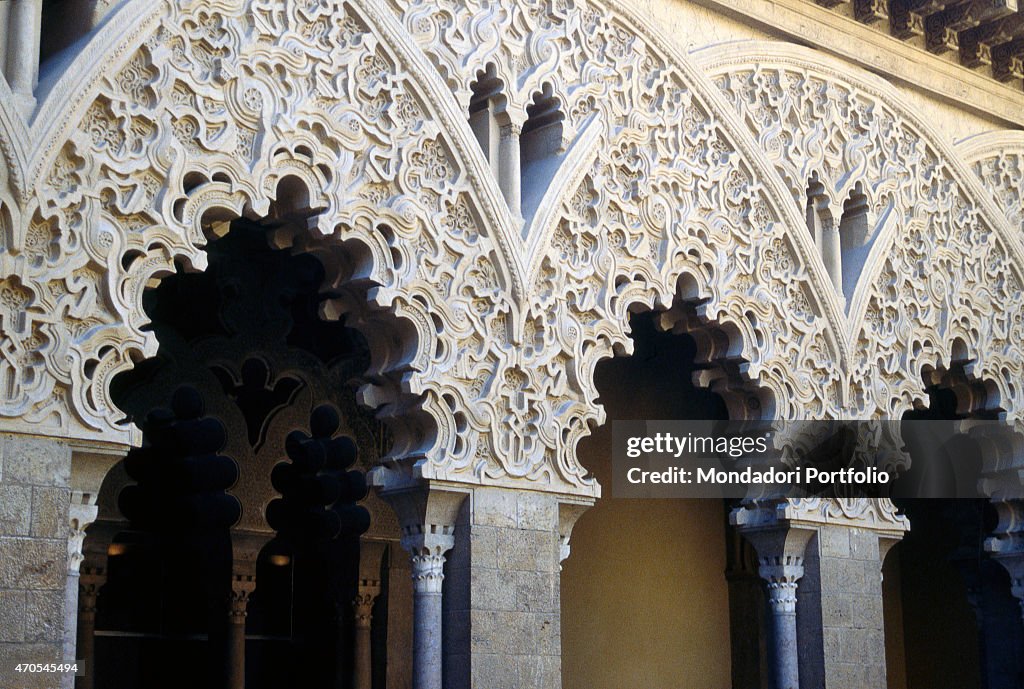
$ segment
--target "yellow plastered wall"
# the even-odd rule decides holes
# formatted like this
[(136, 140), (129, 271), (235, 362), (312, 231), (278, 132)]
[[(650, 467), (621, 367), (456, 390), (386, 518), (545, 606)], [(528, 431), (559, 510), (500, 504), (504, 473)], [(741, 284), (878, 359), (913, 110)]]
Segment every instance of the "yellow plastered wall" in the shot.
[[(571, 556), (563, 563), (562, 590), (563, 689), (726, 689), (731, 686), (728, 589), (726, 580), (725, 511), (720, 500), (615, 500), (611, 486), (611, 422), (580, 443), (579, 456), (604, 486), (605, 497), (581, 517), (571, 536)], [(637, 326), (639, 340), (634, 357), (616, 361), (599, 373), (598, 384), (609, 418), (700, 418), (708, 403), (690, 388), (690, 353), (682, 339)]]

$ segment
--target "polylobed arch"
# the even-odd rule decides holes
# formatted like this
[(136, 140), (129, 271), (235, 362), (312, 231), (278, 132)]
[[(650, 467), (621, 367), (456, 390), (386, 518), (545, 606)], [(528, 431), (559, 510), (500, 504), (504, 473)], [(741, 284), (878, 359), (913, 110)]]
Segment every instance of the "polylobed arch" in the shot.
[[(626, 8), (594, 3), (537, 23), (512, 2), (504, 3), (527, 30), (529, 64), (517, 64), (496, 15), (393, 3), (390, 10), (355, 0), (310, 12), (289, 5), (270, 41), (233, 60), (242, 42), (235, 3), (219, 5), (226, 28), (220, 42), (204, 37), (200, 8), (172, 8), (168, 18), (136, 1), (118, 11), (136, 23), (120, 30), (109, 21), (47, 97), (67, 99), (67, 108), (41, 109), (31, 129), (40, 142), (30, 163), (9, 167), (37, 182), (23, 206), (98, 235), (93, 251), (113, 297), (108, 320), (71, 349), (105, 343), (93, 369), (104, 375), (148, 350), (139, 309), (131, 301), (177, 259), (201, 268), (204, 234), (234, 216), (266, 213), (284, 178), (301, 179), (317, 212), (309, 225), (348, 248), (336, 281), (356, 280), (372, 304), (368, 323), (384, 312), (403, 318), (418, 336), (415, 349), (389, 356), (363, 398), (402, 427), (390, 476), (399, 482), (415, 476), (588, 493), (598, 491), (575, 459), (575, 443), (603, 416), (591, 400), (595, 362), (628, 344), (626, 314), (637, 305), (668, 307), (682, 276), (699, 317), (721, 323), (730, 333), (728, 354), (747, 377), (772, 390), (782, 418), (886, 414), (898, 400), (922, 394), (897, 366), (883, 394), (851, 387), (853, 339), (822, 262), (803, 229), (804, 218), (771, 158), (692, 58), (683, 57)], [(558, 212), (540, 213), (520, 234), (466, 120), (472, 81), (490, 63), (509, 88), (509, 107), (524, 119), (535, 94), (549, 88), (563, 111), (562, 138), (570, 143), (558, 177), (540, 205)], [(77, 398), (43, 405), (68, 411), (67, 434), (125, 442), (128, 436), (112, 424), (112, 410), (82, 364), (73, 372), (49, 372)], [(1006, 247), (999, 266), (1019, 265), (1019, 244), (1005, 239), (1001, 221), (951, 158), (965, 197), (964, 213), (982, 218)], [(864, 331), (875, 352), (865, 358), (927, 360), (947, 335), (925, 336), (920, 352), (900, 350), (898, 340)], [(406, 122), (393, 140), (358, 111), (349, 96), (360, 87), (375, 118)], [(468, 22), (497, 22), (481, 34), (493, 38), (465, 52), (455, 33)], [(146, 153), (132, 157), (127, 142), (107, 141), (101, 134), (123, 124)], [(330, 46), (318, 32), (327, 11), (345, 13)], [(186, 180), (189, 159), (207, 159), (210, 175)], [(83, 196), (83, 188), (106, 188), (106, 206)], [(138, 121), (147, 108), (166, 111), (157, 122)], [(339, 297), (330, 308), (357, 309), (352, 299)], [(891, 87), (875, 80), (886, 103), (895, 98)], [(286, 91), (270, 76), (295, 75)], [(191, 51), (196, 60), (178, 61), (176, 51)], [(305, 247), (301, 233), (281, 240)], [(985, 334), (969, 333), (984, 352)], [(90, 133), (70, 128), (85, 118)], [(339, 174), (364, 165), (355, 177)], [(79, 217), (68, 209), (84, 201)]]
[[(928, 397), (901, 413), (903, 422), (946, 422), (944, 432), (926, 424), (904, 431), (907, 448), (919, 471), (902, 494), (923, 496), (895, 501), (916, 528), (894, 549), (896, 562), (887, 562), (886, 579), (896, 582), (892, 593), (901, 593), (898, 605), (903, 619), (899, 638), (907, 638), (906, 649), (898, 654), (900, 666), (917, 681), (960, 674), (959, 682), (977, 686), (997, 685), (1018, 674), (1022, 658), (1014, 650), (1020, 644), (1019, 601), (1020, 476), (1018, 468), (1024, 455), (1020, 421), (1007, 423), (1006, 397), (999, 381), (981, 374), (967, 342), (957, 336), (951, 344), (951, 360), (936, 366), (925, 364), (920, 374)], [(978, 654), (972, 648), (959, 665), (944, 663), (934, 651), (977, 635)], [(931, 605), (938, 590), (952, 591), (951, 604), (938, 610)], [(960, 499), (926, 499), (930, 496), (954, 494)], [(944, 632), (936, 636), (932, 631), (938, 625)]]

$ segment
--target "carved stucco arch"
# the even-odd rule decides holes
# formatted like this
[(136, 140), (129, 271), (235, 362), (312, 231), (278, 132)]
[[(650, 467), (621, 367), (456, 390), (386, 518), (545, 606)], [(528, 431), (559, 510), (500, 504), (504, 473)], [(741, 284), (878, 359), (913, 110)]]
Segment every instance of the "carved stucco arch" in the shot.
[[(586, 403), (589, 373), (604, 348), (591, 346), (606, 337), (599, 331), (586, 352), (549, 340), (532, 362), (518, 357), (545, 314), (518, 317), (516, 300), (522, 268), (487, 237), (506, 238), (508, 220), (489, 206), (499, 197), (477, 150), (462, 158), (470, 134), (457, 109), (429, 87), (433, 72), (417, 65), (418, 56), (402, 48), (401, 29), (372, 5), (356, 11), (390, 47), (384, 66), (394, 66), (399, 55), (432, 108), (428, 118), (414, 108), (405, 114), (424, 123), (420, 138), (404, 142), (406, 152), (442, 140), (430, 153), (419, 150), (424, 170), (446, 175), (453, 157), (460, 170), (437, 184), (463, 187), (447, 196), (454, 207), (436, 214), (446, 232), (401, 233), (403, 222), (430, 215), (407, 195), (396, 199), (376, 188), (370, 194), (376, 204), (389, 200), (391, 233), (383, 239), (373, 232), (380, 207), (344, 216), (331, 154), (365, 150), (365, 141), (316, 112), (316, 95), (289, 101), (266, 80), (254, 78), (242, 85), (245, 71), (232, 51), (250, 45), (249, 76), (259, 73), (261, 65), (297, 90), (308, 76), (299, 68), (316, 59), (315, 48), (299, 39), (316, 42), (316, 21), (341, 10), (337, 2), (300, 20), (294, 5), (274, 14), (275, 2), (199, 4), (165, 3), (157, 9), (131, 4), (99, 33), (55, 86), (32, 127), (34, 157), (20, 165), (11, 162), (12, 177), (34, 180), (6, 204), (24, 214), (39, 211), (43, 244), (59, 246), (49, 266), (51, 293), (88, 292), (90, 317), (105, 309), (105, 318), (91, 321), (71, 346), (73, 369), (52, 375), (58, 395), (17, 410), (20, 422), (36, 423), (45, 416), (58, 419), (51, 433), (125, 443), (132, 433), (114, 425), (118, 415), (106, 398), (107, 380), (133, 358), (150, 354), (155, 343), (139, 329), (146, 323), (139, 302), (142, 290), (180, 261), (202, 268), (204, 234), (236, 214), (265, 214), (282, 178), (300, 178), (312, 205), (323, 209), (315, 222), (338, 243), (361, 241), (369, 260), (356, 267), (371, 288), (372, 300), (417, 326), (419, 350), (397, 364), (395, 385), (368, 389), (366, 399), (373, 404), (389, 403), (397, 416), (424, 413), (440, 428), (437, 438), (414, 427), (397, 446), (396, 474), (499, 482), (533, 478), (539, 487), (588, 492), (597, 490), (574, 459), (575, 442), (596, 414)], [(685, 258), (680, 250), (676, 263), (654, 286), (617, 300), (621, 317), (630, 301), (669, 301), (680, 275), (687, 271), (697, 284), (717, 285), (711, 256)], [(715, 310), (709, 317), (732, 322), (738, 345), (729, 355), (755, 359), (757, 306)], [(419, 284), (393, 266), (396, 255), (406, 267), (423, 266), (427, 254), (462, 262), (464, 274), (441, 273), (440, 288)], [(65, 274), (76, 267), (61, 243), (77, 234), (91, 240), (92, 284)], [(237, 19), (244, 11), (261, 17), (269, 29), (262, 41), (244, 41)], [(744, 162), (734, 172), (735, 212), (742, 213), (753, 174)], [(463, 259), (442, 250), (468, 228), (481, 233)], [(780, 238), (772, 250), (794, 271), (793, 248)], [(794, 294), (808, 313), (815, 298), (798, 285)], [(358, 75), (358, 80), (391, 80), (388, 71)], [(339, 71), (358, 69), (361, 63), (352, 57), (335, 65)], [(399, 399), (400, 393), (428, 393), (422, 403)], [(779, 399), (807, 386), (779, 384)], [(655, 220), (666, 207), (660, 202), (642, 210)], [(43, 303), (36, 289), (26, 297), (38, 313)], [(613, 327), (618, 345), (628, 342), (622, 324)], [(565, 413), (566, 402), (585, 409), (582, 417)], [(13, 251), (22, 258), (32, 252), (17, 239)], [(401, 94), (390, 93), (389, 108), (401, 109)], [(580, 378), (572, 361), (577, 354), (586, 361)], [(341, 297), (337, 313), (355, 308)], [(316, 83), (318, 94), (339, 84)], [(731, 146), (723, 143), (722, 158), (732, 158)], [(46, 305), (51, 312), (64, 313), (63, 304)], [(273, 122), (263, 109), (269, 104), (276, 108)], [(724, 218), (707, 232), (722, 233)], [(113, 27), (128, 25), (124, 39)], [(703, 193), (728, 193), (711, 185)], [(750, 212), (769, 213), (759, 202)], [(25, 279), (47, 279), (29, 270)], [(585, 326), (603, 327), (599, 316)], [(313, 109), (296, 114), (288, 105)], [(448, 310), (461, 298), (464, 308)], [(578, 327), (567, 317), (566, 331)], [(7, 271), (13, 278), (25, 265)], [(224, 156), (225, 141), (235, 146)]]
[[(956, 358), (973, 360), (973, 376), (992, 381), (998, 390), (998, 405), (1013, 419), (1024, 405), (1024, 348), (1024, 251), (1019, 230), (1007, 220), (1019, 209), (1020, 197), (983, 174), (976, 161), (994, 154), (995, 146), (1021, 141), (1017, 133), (1001, 132), (974, 138), (954, 148), (921, 119), (888, 82), (807, 48), (784, 43), (749, 41), (710, 48), (695, 55), (755, 136), (759, 136), (773, 164), (790, 185), (796, 202), (803, 204), (802, 181), (811, 170), (836, 167), (823, 175), (827, 187), (843, 193), (860, 180), (868, 192), (879, 230), (848, 306), (846, 334), (853, 357), (851, 369), (844, 373), (852, 414), (897, 418), (914, 405), (926, 402), (922, 371), (950, 366)], [(821, 116), (816, 120), (798, 115), (813, 110)], [(783, 130), (790, 145), (779, 145), (778, 134)], [(765, 126), (764, 115), (770, 113), (775, 131)], [(769, 109), (758, 109), (757, 102), (771, 102)], [(841, 140), (829, 151), (833, 135)]]
[[(720, 356), (736, 364), (744, 378), (770, 391), (777, 417), (835, 417), (850, 411), (848, 357), (841, 310), (784, 180), (708, 78), (624, 8), (597, 4), (490, 3), (491, 15), (472, 2), (460, 7), (392, 0), (391, 12), (372, 2), (325, 3), (334, 17), (348, 6), (393, 63), (380, 74), (389, 87), (408, 84), (423, 128), (391, 149), (399, 155), (419, 150), (423, 170), (458, 169), (436, 183), (451, 207), (422, 208), (415, 194), (393, 194), (369, 184), (362, 212), (342, 212), (345, 201), (359, 192), (323, 180), (333, 138), (334, 156), (364, 148), (333, 120), (284, 108), (286, 134), (275, 145), (324, 208), (315, 221), (332, 239), (314, 248), (304, 232), (288, 236), (298, 249), (334, 253), (333, 245), (363, 246), (364, 261), (342, 267), (334, 278), (341, 284), (362, 277), (374, 304), (401, 317), (417, 331), (417, 352), (382, 365), (375, 386), (364, 391), (367, 403), (389, 405), (400, 435), (387, 480), (424, 477), (515, 485), (594, 494), (598, 489), (575, 458), (575, 445), (602, 416), (591, 377), (598, 359), (629, 349), (627, 314), (632, 306), (669, 308), (681, 282), (699, 317), (725, 328), (730, 340)], [(497, 64), (506, 84), (516, 84), (523, 103), (539, 83), (552, 83), (565, 110), (568, 152), (533, 226), (516, 229), (462, 117), (465, 95), (480, 64)], [(32, 130), (51, 144), (36, 146), (35, 163), (18, 168), (44, 202), (63, 196), (43, 193), (52, 173), (69, 171), (61, 127), (73, 127), (89, 112), (100, 84), (116, 81), (146, 44), (186, 36), (202, 45), (204, 7), (169, 1), (155, 10), (132, 2), (127, 40), (114, 40), (109, 24), (85, 50), (90, 78), (68, 77), (51, 90), (70, 105), (39, 117)], [(265, 211), (276, 187), (223, 160), (229, 182), (207, 181), (181, 209), (198, 221), (209, 207), (254, 214)], [(201, 266), (201, 230), (188, 237), (149, 229), (165, 243), (134, 280), (117, 278), (119, 261), (109, 261), (108, 283), (119, 291), (131, 283), (137, 291), (176, 256)], [(272, 31), (265, 49), (284, 49), (276, 61), (294, 89), (307, 87), (307, 76), (296, 66), (315, 58), (316, 22), (310, 20), (301, 31)], [(297, 19), (297, 5), (260, 0), (215, 3), (229, 20), (245, 12)], [(140, 312), (123, 305), (127, 325), (109, 340), (141, 349)], [(330, 308), (374, 321), (344, 294)], [(865, 416), (895, 411), (872, 398), (853, 408)], [(204, 51), (195, 61), (223, 70), (233, 65)], [(236, 119), (246, 119), (245, 90), (232, 96)], [(204, 75), (192, 75), (193, 92), (211, 98)], [(336, 65), (335, 80), (357, 68), (351, 58)], [(409, 105), (399, 94), (389, 93), (391, 112)], [(329, 79), (314, 84), (321, 97), (339, 84)], [(131, 99), (148, 97), (144, 89), (125, 99), (125, 113), (136, 113)], [(440, 155), (421, 150), (427, 141), (444, 141)], [(316, 95), (295, 98), (293, 107), (316, 106)], [(904, 354), (882, 341), (874, 349), (898, 358)], [(30, 199), (4, 203), (23, 212), (37, 200)], [(374, 232), (384, 212), (391, 232)], [(272, 84), (262, 84), (261, 98), (276, 95)], [(440, 280), (417, 279), (420, 266)], [(426, 216), (433, 230), (410, 226)]]
[[(484, 314), (509, 311), (521, 286), (521, 272), (501, 235), (509, 233), (496, 185), (464, 151), (473, 143), (468, 126), (447, 100), (431, 93), (433, 72), (415, 64), (420, 57), (378, 26), (354, 3), (309, 8), (257, 0), (250, 3), (129, 3), (96, 35), (50, 92), (30, 130), (5, 108), (8, 194), (3, 197), (5, 327), (17, 347), (59, 350), (66, 367), (39, 364), (33, 373), (45, 382), (42, 394), (4, 402), (5, 427), (115, 444), (137, 441), (135, 429), (116, 425), (120, 414), (107, 399), (111, 376), (156, 351), (140, 301), (143, 290), (174, 269), (175, 260), (202, 269), (206, 234), (224, 230), (217, 225), (240, 215), (266, 216), (283, 180), (315, 210), (308, 233), (280, 231), (278, 241), (326, 256), (331, 317), (352, 311), (356, 323), (380, 323), (385, 310), (415, 333), (410, 342), (383, 342), (363, 396), (395, 421), (396, 450), (415, 461), (434, 448), (449, 446), (456, 431), (455, 413), (444, 404), (444, 376), (434, 370), (455, 360), (457, 348), (449, 347), (439, 363), (439, 332), (455, 341), (479, 328)], [(356, 304), (343, 291), (351, 283), (368, 295), (370, 306)], [(320, 234), (344, 256), (332, 262), (329, 250), (310, 246)], [(21, 330), (43, 320), (42, 347)], [(87, 264), (91, 283), (73, 274)], [(26, 311), (25, 326), (10, 306)]]

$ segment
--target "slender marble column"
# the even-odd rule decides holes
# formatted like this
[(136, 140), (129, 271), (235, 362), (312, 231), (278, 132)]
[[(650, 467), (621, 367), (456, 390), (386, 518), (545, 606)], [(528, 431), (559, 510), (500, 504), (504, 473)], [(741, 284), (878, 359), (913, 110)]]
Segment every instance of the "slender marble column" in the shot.
[(769, 605), (772, 617), (773, 647), (773, 672), (776, 689), (799, 689), (799, 669), (796, 608), (798, 580), (804, 575), (803, 558), (794, 556), (762, 558), (759, 568), (759, 574), (766, 582)]
[(255, 588), (255, 575), (233, 574), (232, 579), (232, 588), (229, 601), (227, 638), (227, 689), (245, 689), (245, 653), (247, 606), (251, 595)]
[[(798, 580), (804, 575), (804, 555), (808, 543), (817, 529), (799, 527), (785, 521), (764, 522), (756, 517), (756, 512), (741, 512), (733, 514), (733, 524), (740, 524), (740, 531), (756, 550), (758, 558), (758, 573), (765, 582), (770, 606), (772, 640), (770, 656), (771, 673), (775, 680), (774, 689), (799, 689), (800, 664), (796, 612)], [(774, 515), (776, 511), (769, 509), (769, 514)]]
[(454, 546), (454, 527), (443, 527), (428, 525), (424, 532), (403, 535), (402, 545), (410, 553), (414, 596), (414, 636), (413, 689), (442, 689), (442, 590), (444, 574), (445, 553)]
[(35, 105), (34, 92), (38, 79), (42, 5), (42, 0), (13, 0), (8, 13), (8, 34), (5, 72), (8, 83), (19, 105), (30, 110)]
[[(68, 567), (65, 594), (65, 617), (63, 650), (64, 662), (72, 663), (77, 659), (76, 646), (78, 631), (77, 617), (79, 612), (80, 569), (85, 557), (83, 551), (86, 530), (96, 519), (98, 512), (94, 495), (84, 495), (78, 491), (73, 491), (69, 512)], [(74, 673), (68, 673), (62, 676), (61, 684), (64, 689), (71, 689), (75, 683)]]
[(827, 222), (822, 229), (821, 251), (826, 270), (832, 281), (835, 289), (841, 300), (844, 298), (842, 257), (842, 248), (839, 228), (835, 222)]
[(77, 582), (79, 587), (77, 601), (78, 609), (76, 645), (73, 653), (75, 659), (79, 661), (79, 674), (74, 685), (78, 689), (93, 689), (94, 684), (95, 642), (95, 628), (99, 593), (107, 578), (110, 546), (117, 534), (129, 528), (127, 523), (100, 518), (88, 527), (88, 537), (84, 544), (83, 553), (83, 560)]
[(500, 130), (499, 153), (499, 184), (513, 217), (522, 218), (521, 205), (522, 201), (521, 188), (521, 179), (520, 142), (521, 126), (514, 124), (502, 125)]
[(252, 574), (237, 574), (231, 574), (231, 591), (227, 609), (227, 656), (226, 660), (227, 680), (227, 689), (246, 689), (246, 618), (248, 614), (249, 598), (256, 589), (256, 576)]
[(256, 586), (257, 561), (262, 550), (273, 536), (273, 532), (253, 531), (242, 528), (231, 529), (232, 562), (231, 581), (231, 591), (228, 602), (225, 667), (225, 678), (227, 689), (244, 689), (245, 683), (247, 606)]
[(443, 621), (442, 590), (446, 553), (455, 546), (455, 526), (461, 506), (466, 499), (468, 492), (448, 487), (421, 484), (397, 490), (384, 490), (379, 494), (395, 511), (402, 529), (401, 546), (409, 553), (413, 585), (414, 638), (413, 643), (413, 689), (442, 689), (443, 659), (442, 633)]
[(372, 664), (371, 641), (372, 613), (373, 606), (381, 591), (381, 582), (377, 580), (361, 580), (358, 587), (358, 591), (353, 603), (355, 618), (354, 661), (354, 689), (372, 689)]
[(0, 2), (0, 73), (6, 75), (6, 65), (8, 48), (9, 20), (11, 2)]

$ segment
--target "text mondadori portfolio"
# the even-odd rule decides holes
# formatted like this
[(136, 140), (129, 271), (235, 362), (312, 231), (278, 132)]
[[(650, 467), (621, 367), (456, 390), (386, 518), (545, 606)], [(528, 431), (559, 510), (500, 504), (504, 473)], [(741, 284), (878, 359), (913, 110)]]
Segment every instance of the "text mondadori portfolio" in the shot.
[(670, 467), (664, 470), (652, 471), (634, 467), (627, 472), (627, 480), (633, 484), (708, 484), (727, 485), (731, 484), (750, 485), (754, 484), (775, 485), (818, 483), (824, 485), (866, 485), (870, 484), (883, 485), (889, 483), (890, 475), (873, 467), (862, 469), (847, 468), (833, 471), (820, 470), (812, 467), (800, 467), (792, 469), (781, 469), (771, 468), (760, 470), (749, 467), (741, 470), (728, 470), (712, 468), (698, 468)]

